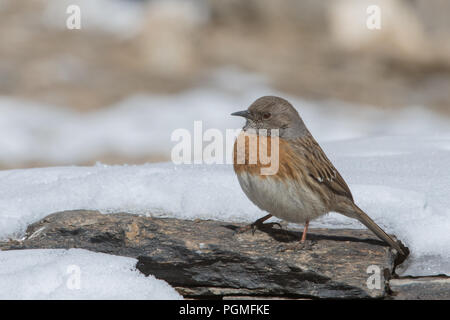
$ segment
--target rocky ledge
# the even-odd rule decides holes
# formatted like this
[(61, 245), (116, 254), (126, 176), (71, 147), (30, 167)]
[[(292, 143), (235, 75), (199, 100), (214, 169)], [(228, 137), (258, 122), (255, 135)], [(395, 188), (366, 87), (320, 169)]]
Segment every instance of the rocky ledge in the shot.
[[(137, 269), (146, 275), (151, 274), (168, 282), (186, 298), (221, 298), (226, 299), (254, 297), (289, 298), (393, 298), (409, 298), (407, 293), (397, 294), (390, 289), (389, 282), (395, 275), (395, 267), (399, 257), (367, 230), (327, 229), (311, 229), (308, 242), (302, 246), (298, 245), (302, 232), (268, 225), (253, 232), (239, 233), (235, 232), (243, 224), (204, 220), (186, 220), (137, 216), (124, 213), (104, 215), (98, 212), (78, 210), (55, 213), (29, 226), (25, 240), (0, 243), (0, 250), (47, 248), (83, 248), (93, 251), (138, 258)], [(415, 288), (410, 279), (407, 283), (396, 282), (395, 286), (402, 291)], [(442, 285), (449, 284), (441, 281), (433, 284), (443, 292)]]

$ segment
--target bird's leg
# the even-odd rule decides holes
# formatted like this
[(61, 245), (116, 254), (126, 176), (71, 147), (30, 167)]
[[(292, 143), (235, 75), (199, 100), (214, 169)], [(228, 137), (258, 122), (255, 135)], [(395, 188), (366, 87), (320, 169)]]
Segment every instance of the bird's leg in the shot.
[(298, 243), (297, 241), (292, 244), (288, 245), (283, 245), (278, 248), (279, 251), (282, 252), (290, 250), (294, 251), (299, 250), (311, 250), (313, 243), (310, 241), (306, 241), (306, 238), (309, 225), (309, 221), (308, 219), (305, 223), (303, 233), (300, 241)]
[[(253, 234), (255, 233), (256, 229), (257, 228), (262, 226), (264, 221), (265, 221), (272, 217), (271, 213), (261, 218), (250, 224), (240, 228), (237, 231), (237, 233), (242, 233), (247, 231), (251, 229)], [(278, 225), (281, 229), (281, 225), (279, 223), (273, 222), (275, 223), (268, 223), (268, 225)]]
[(306, 237), (309, 225), (309, 220), (306, 220), (304, 227), (303, 234), (302, 233), (301, 243), (304, 243), (306, 241)]

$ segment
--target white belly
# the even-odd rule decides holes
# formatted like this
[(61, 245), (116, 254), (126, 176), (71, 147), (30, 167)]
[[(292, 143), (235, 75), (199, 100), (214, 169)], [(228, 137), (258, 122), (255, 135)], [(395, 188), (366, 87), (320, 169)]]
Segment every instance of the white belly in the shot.
[(251, 175), (245, 171), (237, 174), (239, 182), (244, 192), (251, 201), (261, 209), (268, 212), (274, 216), (289, 222), (299, 223), (303, 223), (307, 220), (312, 220), (328, 212), (319, 197), (314, 194), (309, 190), (302, 188), (295, 182), (284, 183), (278, 179), (269, 176), (263, 177)]

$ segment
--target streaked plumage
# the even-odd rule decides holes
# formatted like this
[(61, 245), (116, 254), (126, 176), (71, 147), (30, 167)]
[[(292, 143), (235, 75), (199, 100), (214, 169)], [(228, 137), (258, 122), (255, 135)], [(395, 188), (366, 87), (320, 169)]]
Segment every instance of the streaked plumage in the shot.
[[(355, 204), (350, 190), (345, 181), (307, 129), (297, 112), (285, 99), (269, 96), (258, 99), (250, 106), (248, 110), (236, 113), (247, 118), (247, 122), (239, 139), (245, 139), (245, 144), (235, 142), (234, 149), (234, 168), (243, 191), (255, 205), (274, 216), (287, 221), (297, 223), (306, 223), (331, 211), (337, 212), (359, 220), (379, 237), (403, 254), (404, 252), (398, 243), (387, 234)], [(267, 152), (270, 157), (271, 143), (278, 142), (279, 148), (278, 171), (272, 175), (261, 175), (261, 168), (269, 167), (270, 163), (263, 165), (258, 156), (255, 163), (250, 161), (249, 145), (252, 138), (257, 142), (256, 147), (267, 148)], [(264, 137), (257, 135), (259, 129), (279, 129), (279, 137)], [(246, 155), (243, 159), (238, 158), (238, 154)], [(255, 154), (259, 156), (259, 148)]]

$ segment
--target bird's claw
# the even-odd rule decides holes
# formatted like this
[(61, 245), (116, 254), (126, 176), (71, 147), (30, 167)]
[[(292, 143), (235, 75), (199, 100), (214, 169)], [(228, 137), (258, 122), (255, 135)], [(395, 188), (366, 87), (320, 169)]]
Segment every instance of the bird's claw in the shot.
[(280, 223), (276, 222), (270, 222), (270, 223), (252, 224), (251, 226), (252, 230), (252, 234), (253, 236), (256, 231), (256, 229), (268, 228), (269, 227), (271, 228), (276, 225), (277, 226), (281, 229), (282, 229), (282, 227)]
[(281, 230), (282, 228), (282, 227), (280, 223), (276, 222), (271, 222), (269, 223), (252, 223), (248, 225), (241, 227), (236, 230), (236, 233), (243, 233), (249, 230), (253, 231), (252, 232), (252, 235), (254, 235), (257, 229), (260, 229), (269, 227), (278, 226)]

